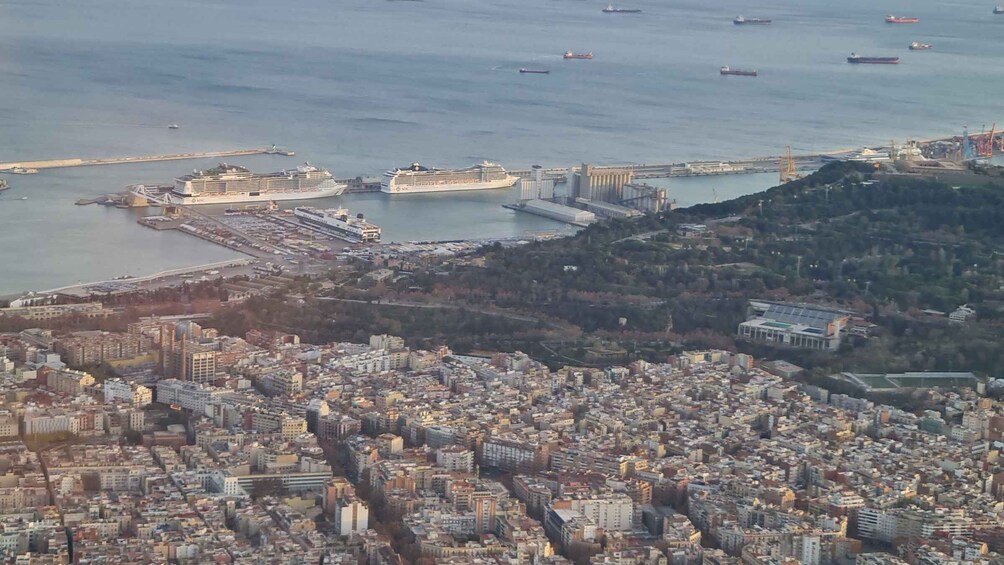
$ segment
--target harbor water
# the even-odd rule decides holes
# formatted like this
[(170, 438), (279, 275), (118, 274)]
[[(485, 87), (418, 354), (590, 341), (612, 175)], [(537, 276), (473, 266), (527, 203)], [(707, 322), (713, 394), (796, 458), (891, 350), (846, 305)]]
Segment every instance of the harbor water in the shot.
[[(54, 0), (16, 0), (0, 5), (0, 161), (78, 157), (89, 158), (221, 150), (274, 144), (296, 150), (297, 158), (265, 156), (238, 159), (237, 163), (260, 171), (292, 166), (305, 159), (340, 176), (369, 176), (416, 161), (432, 166), (461, 167), (488, 158), (513, 168), (591, 163), (660, 163), (779, 154), (787, 144), (804, 153), (944, 135), (1003, 119), (1004, 51), (998, 48), (1004, 17), (991, 15), (992, 5), (970, 0), (849, 0), (838, 5), (820, 0), (765, 0), (754, 7), (742, 0), (624, 0), (625, 7), (643, 9), (641, 14), (602, 14), (603, 3), (588, 0), (408, 1), (360, 0), (275, 2), (223, 0), (93, 0), (71, 3)], [(39, 175), (7, 177), (13, 188), (0, 196), (0, 294), (204, 263), (231, 257), (231, 252), (181, 234), (143, 229), (134, 222), (139, 211), (72, 205), (76, 200), (114, 192), (135, 182), (166, 182), (176, 175), (215, 164), (206, 160), (42, 171)], [(512, 236), (528, 232), (567, 229), (559, 223), (502, 209), (511, 192), (393, 196), (360, 193), (313, 205), (343, 205), (381, 225), (388, 240), (422, 240)], [(680, 205), (711, 200), (714, 187), (722, 199), (767, 188), (777, 179), (772, 175), (673, 180), (667, 186)], [(896, 66), (847, 65), (844, 58), (853, 51), (868, 56), (900, 56)], [(757, 78), (719, 76), (721, 65), (759, 70)], [(738, 15), (773, 19), (771, 26), (734, 26), (731, 19)], [(887, 13), (920, 17), (919, 25), (888, 25), (882, 20)], [(561, 60), (565, 50), (594, 52), (594, 60)], [(934, 44), (932, 51), (908, 51), (911, 40)], [(550, 69), (547, 75), (520, 75), (520, 67)]]

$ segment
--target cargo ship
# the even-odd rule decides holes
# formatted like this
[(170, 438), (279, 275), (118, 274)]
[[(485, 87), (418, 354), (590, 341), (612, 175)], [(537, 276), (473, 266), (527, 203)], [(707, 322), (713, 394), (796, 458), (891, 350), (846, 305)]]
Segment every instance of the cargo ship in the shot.
[(639, 9), (616, 8), (611, 5), (609, 5), (601, 11), (607, 13), (639, 13), (643, 11)]
[(523, 74), (549, 74), (550, 70), (519, 68), (519, 72)]
[(482, 163), (468, 168), (455, 170), (444, 170), (427, 168), (415, 163), (406, 168), (398, 168), (384, 173), (384, 178), (381, 184), (381, 192), (392, 194), (402, 194), (511, 188), (519, 178), (509, 174), (501, 165), (486, 161)]
[(772, 20), (768, 19), (754, 18), (746, 18), (740, 15), (736, 17), (733, 21), (735, 25), (770, 25)]
[(566, 51), (563, 56), (564, 59), (592, 59), (593, 57), (592, 52), (581, 54), (577, 54), (570, 51)]
[(888, 15), (885, 19), (885, 23), (898, 24), (919, 23), (919, 18), (911, 17), (897, 17), (893, 15)]
[(847, 57), (847, 62), (855, 64), (898, 64), (900, 59), (897, 57), (864, 57), (852, 52), (851, 56)]
[(927, 50), (932, 49), (933, 46), (931, 44), (916, 42), (912, 42), (909, 46), (909, 50)]
[(243, 167), (221, 163), (218, 167), (204, 171), (195, 171), (191, 174), (176, 178), (174, 187), (162, 197), (169, 203), (183, 205), (226, 204), (245, 202), (263, 202), (289, 200), (302, 200), (337, 196), (343, 193), (347, 185), (338, 183), (327, 170), (315, 167), (307, 163), (294, 169), (262, 174), (254, 173)]
[(362, 213), (353, 218), (345, 208), (331, 209), (321, 209), (305, 206), (294, 208), (294, 215), (303, 223), (323, 230), (332, 232), (341, 237), (359, 243), (372, 243), (379, 242), (381, 237), (381, 228), (365, 220)]
[(754, 77), (758, 76), (757, 70), (747, 70), (733, 69), (728, 66), (723, 66), (720, 70), (720, 74), (726, 76), (750, 76)]

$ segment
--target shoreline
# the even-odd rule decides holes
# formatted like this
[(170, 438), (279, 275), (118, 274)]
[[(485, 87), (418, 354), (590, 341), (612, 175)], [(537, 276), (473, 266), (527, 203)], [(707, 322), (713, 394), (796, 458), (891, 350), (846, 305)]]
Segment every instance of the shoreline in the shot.
[[(17, 293), (12, 293), (0, 295), (1, 300), (13, 300), (30, 294), (38, 297), (55, 294), (71, 294), (75, 291), (79, 292), (88, 287), (103, 284), (126, 284), (151, 282), (163, 278), (188, 274), (209, 269), (216, 269), (232, 267), (246, 267), (252, 263), (251, 259), (239, 258), (164, 270), (148, 275), (119, 279), (110, 279), (80, 283), (43, 290), (30, 290)], [(85, 296), (91, 293), (86, 293), (79, 296)]]

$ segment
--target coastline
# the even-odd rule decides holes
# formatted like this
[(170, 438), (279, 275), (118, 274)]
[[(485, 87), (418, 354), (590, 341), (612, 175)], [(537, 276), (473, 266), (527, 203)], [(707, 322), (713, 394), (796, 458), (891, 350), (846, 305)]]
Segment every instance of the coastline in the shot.
[(238, 258), (228, 260), (164, 270), (148, 275), (133, 277), (125, 279), (112, 279), (80, 283), (43, 290), (37, 290), (0, 295), (1, 300), (10, 300), (25, 296), (29, 293), (39, 296), (43, 296), (57, 293), (78, 296), (88, 296), (91, 292), (84, 292), (87, 287), (104, 284), (120, 284), (146, 283), (177, 276), (179, 277), (183, 275), (211, 269), (238, 268), (246, 267), (252, 263), (252, 259)]

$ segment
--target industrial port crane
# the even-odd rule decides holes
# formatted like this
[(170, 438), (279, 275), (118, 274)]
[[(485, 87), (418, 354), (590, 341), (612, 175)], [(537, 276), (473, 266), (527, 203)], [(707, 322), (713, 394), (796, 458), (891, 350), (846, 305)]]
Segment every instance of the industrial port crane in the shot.
[(786, 151), (786, 156), (781, 157), (779, 165), (779, 181), (783, 183), (800, 178), (792, 154), (790, 145), (788, 145)]

